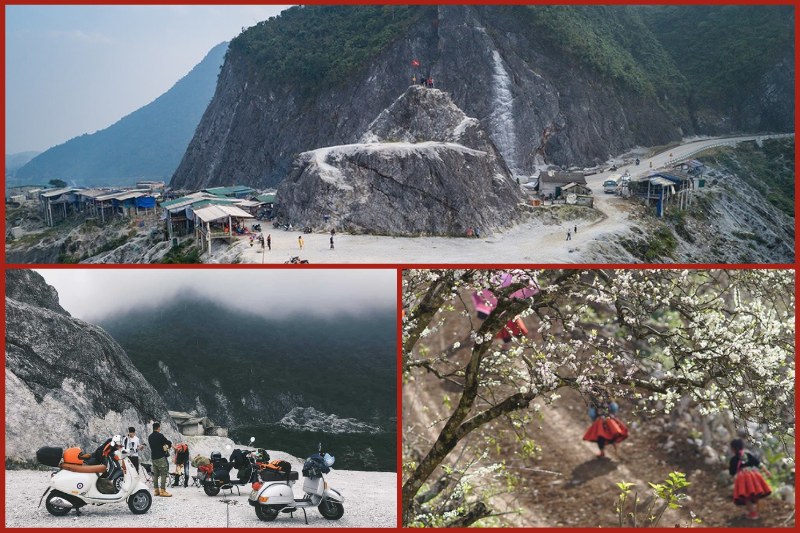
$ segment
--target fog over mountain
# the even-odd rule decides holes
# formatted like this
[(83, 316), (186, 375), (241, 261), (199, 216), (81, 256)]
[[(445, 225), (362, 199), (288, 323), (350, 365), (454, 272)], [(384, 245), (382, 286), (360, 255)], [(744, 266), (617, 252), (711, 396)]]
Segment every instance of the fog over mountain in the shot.
[(308, 270), (300, 271), (268, 270), (191, 270), (181, 269), (159, 270), (84, 270), (80, 269), (58, 270), (43, 269), (39, 271), (46, 281), (57, 289), (62, 306), (74, 316), (92, 322), (109, 315), (118, 314), (134, 309), (154, 309), (167, 303), (182, 294), (191, 293), (214, 300), (220, 304), (241, 311), (249, 311), (267, 317), (283, 317), (298, 313), (315, 315), (342, 314), (361, 314), (395, 309), (396, 287), (396, 275), (394, 270)]

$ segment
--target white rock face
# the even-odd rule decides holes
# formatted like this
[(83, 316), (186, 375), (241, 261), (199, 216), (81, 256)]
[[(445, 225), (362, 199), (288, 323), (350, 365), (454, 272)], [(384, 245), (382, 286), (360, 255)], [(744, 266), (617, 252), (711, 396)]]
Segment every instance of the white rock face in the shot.
[(296, 157), (288, 176), (278, 187), (278, 195), (281, 199), (281, 216), (294, 223), (316, 227), (332, 225), (346, 232), (393, 235), (466, 235), (468, 228), (479, 228), (483, 234), (511, 225), (518, 215), (517, 207), (521, 194), (504, 160), (478, 120), (468, 116), (454, 104), (447, 93), (436, 89), (412, 86), (390, 106), (379, 114), (361, 137), (361, 143), (325, 147), (302, 153)]
[(57, 300), (41, 299), (25, 301), (26, 294), (43, 294), (47, 285), (38, 273), (30, 271), (8, 271), (6, 280), (10, 297), (6, 297), (6, 457), (15, 461), (32, 463), (37, 449), (42, 446), (78, 446), (92, 451), (112, 434), (125, 434), (129, 426), (136, 427), (141, 437), (145, 437), (146, 429), (151, 421), (160, 420), (165, 431), (177, 431), (160, 396), (133, 365), (121, 347), (102, 329), (69, 316), (58, 304)]
[(289, 428), (301, 430), (317, 431), (329, 433), (372, 433), (379, 432), (381, 428), (364, 423), (352, 418), (340, 418), (333, 414), (327, 414), (317, 410), (312, 407), (305, 408), (301, 407), (295, 407), (280, 420), (279, 424)]

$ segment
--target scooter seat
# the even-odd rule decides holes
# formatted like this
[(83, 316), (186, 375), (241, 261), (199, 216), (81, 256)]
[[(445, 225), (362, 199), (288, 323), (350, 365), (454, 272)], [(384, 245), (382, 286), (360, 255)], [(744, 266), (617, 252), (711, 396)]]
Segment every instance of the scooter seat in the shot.
[(103, 465), (78, 465), (67, 463), (62, 463), (60, 466), (61, 469), (73, 472), (80, 473), (95, 473), (100, 474), (106, 472), (106, 467)]

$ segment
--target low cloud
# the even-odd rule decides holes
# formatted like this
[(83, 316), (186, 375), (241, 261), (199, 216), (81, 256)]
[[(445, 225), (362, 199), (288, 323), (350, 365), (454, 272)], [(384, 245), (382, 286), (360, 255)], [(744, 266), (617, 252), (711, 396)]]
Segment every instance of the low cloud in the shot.
[(43, 269), (37, 271), (58, 291), (61, 305), (74, 316), (91, 322), (100, 318), (137, 308), (157, 308), (184, 293), (192, 292), (239, 310), (249, 311), (266, 316), (281, 316), (298, 313), (321, 316), (346, 314), (355, 315), (394, 310), (396, 305), (396, 274), (394, 270), (359, 270), (197, 269)]

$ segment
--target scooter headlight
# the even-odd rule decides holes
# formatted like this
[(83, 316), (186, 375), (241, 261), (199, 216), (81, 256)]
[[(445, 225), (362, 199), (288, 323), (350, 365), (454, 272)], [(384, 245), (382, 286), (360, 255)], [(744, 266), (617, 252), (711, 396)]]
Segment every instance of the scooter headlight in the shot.
[(269, 499), (269, 497), (265, 496), (260, 496), (259, 498), (259, 502), (262, 503), (267, 503)]

